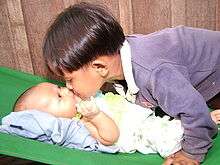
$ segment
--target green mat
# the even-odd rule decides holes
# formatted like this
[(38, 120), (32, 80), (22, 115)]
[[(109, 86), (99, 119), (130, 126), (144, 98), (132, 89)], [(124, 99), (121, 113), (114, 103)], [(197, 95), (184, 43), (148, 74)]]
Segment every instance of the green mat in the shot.
[[(59, 146), (57, 146), (19, 137), (0, 133), (0, 154), (3, 154), (36, 161), (45, 163), (49, 164), (66, 165), (74, 164), (87, 165), (116, 165), (120, 164), (127, 165), (156, 165), (162, 164), (163, 160), (161, 157), (156, 154), (145, 155), (137, 153), (131, 154), (121, 154), (123, 153), (115, 154), (98, 153), (82, 151), (75, 149), (64, 148)], [(0, 116), (1, 118), (10, 113), (14, 103), (17, 97), (27, 88), (40, 82), (47, 81), (60, 84), (59, 82), (43, 78), (29, 74), (25, 73), (2, 67), (0, 67)], [(214, 165), (220, 163), (220, 136), (218, 135), (214, 140), (214, 146), (210, 150), (203, 165)]]

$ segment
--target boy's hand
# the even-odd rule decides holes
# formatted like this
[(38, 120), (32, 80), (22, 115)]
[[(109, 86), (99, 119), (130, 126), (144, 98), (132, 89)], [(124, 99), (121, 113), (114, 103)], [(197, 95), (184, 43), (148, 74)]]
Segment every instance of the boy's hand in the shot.
[(179, 151), (174, 154), (175, 155), (170, 156), (167, 158), (166, 159), (163, 164), (164, 165), (197, 165), (201, 164), (197, 161), (186, 156), (181, 152), (183, 151)]
[(212, 120), (217, 124), (220, 124), (220, 109), (216, 110), (215, 110), (211, 112), (210, 112)]
[(92, 119), (100, 113), (100, 111), (95, 102), (93, 98), (92, 97), (90, 101), (82, 101), (78, 104), (76, 105), (77, 107), (77, 111), (81, 113), (83, 116), (84, 117), (88, 120), (91, 120)]

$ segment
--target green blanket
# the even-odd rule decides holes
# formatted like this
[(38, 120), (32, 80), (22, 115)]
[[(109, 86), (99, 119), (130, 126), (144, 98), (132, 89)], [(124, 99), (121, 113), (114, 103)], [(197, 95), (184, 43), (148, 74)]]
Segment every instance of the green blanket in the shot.
[[(129, 154), (121, 154), (123, 153), (115, 154), (98, 153), (82, 151), (75, 149), (71, 149), (44, 143), (20, 137), (4, 134), (0, 133), (0, 154), (4, 154), (21, 158), (28, 159), (45, 163), (50, 164), (71, 165), (69, 164), (92, 165), (99, 165), (103, 164), (108, 165), (115, 165), (119, 164), (128, 165), (153, 165), (162, 164), (163, 160), (161, 157), (156, 154), (143, 155), (139, 153)], [(18, 96), (27, 88), (36, 84), (40, 82), (47, 81), (60, 84), (59, 82), (46, 79), (40, 77), (6, 68), (0, 66), (0, 109), (0, 116), (1, 118), (10, 113), (13, 107), (13, 104)], [(212, 165), (220, 163), (220, 136), (217, 136), (214, 140), (214, 146), (210, 150), (203, 165)]]

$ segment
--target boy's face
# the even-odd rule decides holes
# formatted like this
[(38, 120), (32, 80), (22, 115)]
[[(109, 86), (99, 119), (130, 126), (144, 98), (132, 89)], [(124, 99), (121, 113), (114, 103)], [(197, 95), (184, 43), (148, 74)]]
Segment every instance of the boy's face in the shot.
[(71, 118), (75, 116), (77, 112), (75, 104), (81, 99), (74, 95), (73, 94), (73, 93), (66, 88), (64, 87), (60, 87), (54, 84), (50, 83), (40, 83), (40, 84), (36, 86), (35, 91), (34, 89), (33, 94), (29, 101), (28, 100), (29, 107), (43, 111), (51, 114), (57, 117)]
[(65, 72), (64, 75), (64, 76), (66, 83), (67, 88), (71, 89), (74, 93), (80, 97), (80, 98), (85, 99), (89, 98), (90, 96), (94, 96), (99, 89), (101, 88), (104, 83), (104, 78), (97, 72), (97, 68), (95, 68), (91, 66), (87, 66), (86, 68), (83, 68), (76, 71), (74, 71), (70, 73)]

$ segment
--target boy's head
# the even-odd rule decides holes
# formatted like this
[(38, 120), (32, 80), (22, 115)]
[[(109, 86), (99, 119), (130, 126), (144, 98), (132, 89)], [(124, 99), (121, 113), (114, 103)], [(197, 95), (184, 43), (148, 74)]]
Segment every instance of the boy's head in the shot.
[(24, 93), (20, 96), (15, 104), (14, 109), (15, 112), (33, 109), (35, 109), (49, 113), (57, 117), (73, 118), (76, 114), (77, 113), (75, 104), (79, 101), (79, 98), (76, 96), (66, 88), (57, 86), (57, 85), (50, 83), (41, 83), (29, 89)]
[[(66, 77), (67, 83), (67, 87), (72, 89), (82, 97), (88, 97), (96, 92), (103, 84), (105, 82), (108, 71), (106, 71), (106, 62), (110, 61), (118, 52), (124, 41), (125, 37), (122, 28), (112, 15), (100, 6), (86, 3), (80, 3), (69, 7), (60, 14), (58, 16), (48, 30), (45, 37), (43, 48), (43, 54), (48, 65), (51, 70), (59, 75)], [(87, 76), (77, 77), (77, 75), (72, 75), (71, 73), (81, 70), (87, 72)], [(79, 84), (69, 81), (76, 77), (79, 80)], [(86, 77), (89, 81), (85, 81)], [(82, 85), (82, 89), (80, 89), (80, 85)]]

